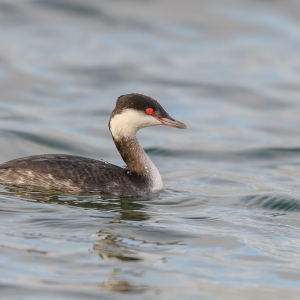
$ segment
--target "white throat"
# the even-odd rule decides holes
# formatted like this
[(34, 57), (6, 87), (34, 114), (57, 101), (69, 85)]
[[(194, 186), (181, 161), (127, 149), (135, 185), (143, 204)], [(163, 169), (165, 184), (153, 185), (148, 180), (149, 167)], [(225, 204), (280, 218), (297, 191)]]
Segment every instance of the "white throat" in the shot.
[(126, 109), (120, 114), (118, 114), (112, 117), (110, 121), (110, 130), (114, 138), (117, 140), (121, 138), (131, 137), (135, 136), (136, 132), (140, 129), (146, 127), (161, 125), (161, 123), (156, 119), (154, 117), (143, 112), (132, 109)]

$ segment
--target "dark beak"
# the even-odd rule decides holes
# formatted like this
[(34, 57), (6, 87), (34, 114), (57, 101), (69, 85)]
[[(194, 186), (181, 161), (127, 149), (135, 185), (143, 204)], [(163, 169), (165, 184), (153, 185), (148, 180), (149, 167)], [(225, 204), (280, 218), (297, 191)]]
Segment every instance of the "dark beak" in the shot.
[(189, 129), (189, 127), (183, 123), (179, 121), (173, 119), (165, 118), (159, 118), (159, 119), (162, 123), (164, 125), (176, 128), (183, 129)]

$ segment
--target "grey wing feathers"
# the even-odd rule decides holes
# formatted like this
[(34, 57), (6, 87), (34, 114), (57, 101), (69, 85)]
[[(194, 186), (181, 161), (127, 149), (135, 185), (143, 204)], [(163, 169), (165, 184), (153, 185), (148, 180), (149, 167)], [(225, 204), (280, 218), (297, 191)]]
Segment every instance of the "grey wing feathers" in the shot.
[(128, 185), (128, 179), (123, 169), (117, 166), (93, 159), (77, 156), (56, 154), (54, 155), (41, 155), (33, 156), (12, 160), (0, 165), (0, 182), (7, 184), (18, 185), (41, 186), (47, 189), (62, 190), (77, 192), (82, 192), (97, 191), (105, 193), (114, 193), (118, 194), (121, 186)]

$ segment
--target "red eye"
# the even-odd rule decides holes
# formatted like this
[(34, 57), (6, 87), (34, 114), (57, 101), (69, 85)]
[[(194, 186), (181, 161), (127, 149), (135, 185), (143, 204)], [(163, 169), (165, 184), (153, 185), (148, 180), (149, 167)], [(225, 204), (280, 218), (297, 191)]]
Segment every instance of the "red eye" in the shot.
[(154, 111), (153, 108), (148, 108), (145, 110), (146, 114), (151, 115), (155, 112)]

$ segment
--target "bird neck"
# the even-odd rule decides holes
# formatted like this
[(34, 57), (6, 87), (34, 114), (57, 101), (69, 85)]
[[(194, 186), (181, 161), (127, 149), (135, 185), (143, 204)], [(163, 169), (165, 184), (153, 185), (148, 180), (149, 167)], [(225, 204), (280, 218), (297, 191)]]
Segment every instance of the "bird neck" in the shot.
[(126, 169), (131, 172), (136, 174), (142, 178), (145, 182), (149, 182), (153, 190), (158, 190), (162, 188), (162, 180), (160, 174), (158, 170), (149, 157), (142, 148), (139, 144), (137, 137), (134, 135), (129, 137), (127, 136), (119, 137), (116, 139), (113, 135), (113, 139), (118, 150), (123, 159), (126, 164)]

